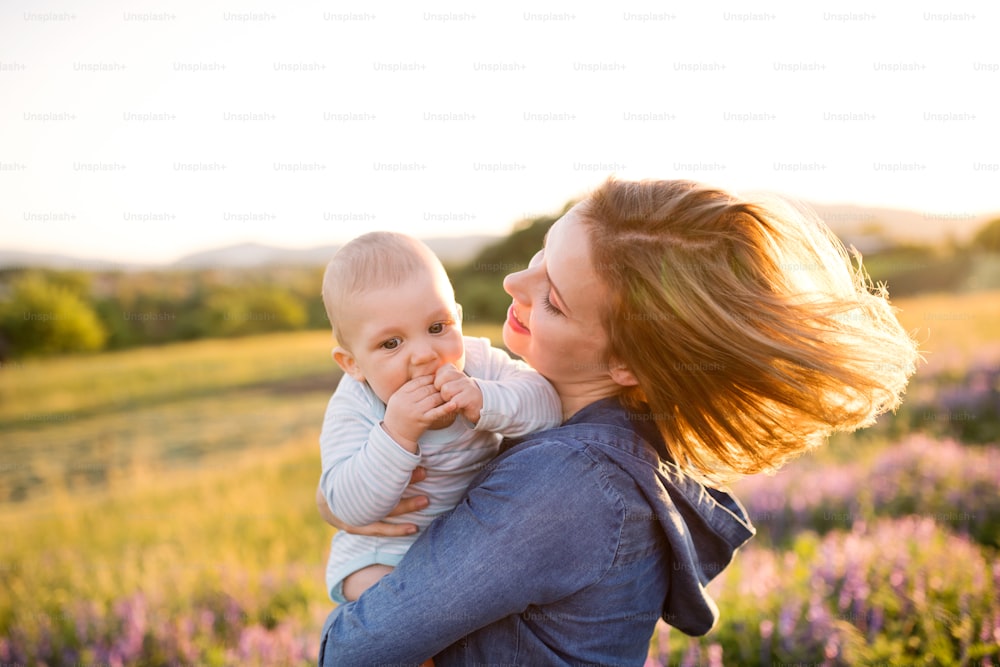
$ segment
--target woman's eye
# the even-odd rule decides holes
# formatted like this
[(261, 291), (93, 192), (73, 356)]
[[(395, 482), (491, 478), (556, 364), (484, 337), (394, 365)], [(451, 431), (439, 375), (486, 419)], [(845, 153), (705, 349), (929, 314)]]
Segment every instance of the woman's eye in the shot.
[(402, 343), (401, 339), (397, 337), (393, 337), (383, 342), (380, 346), (382, 349), (391, 350), (395, 349)]
[(563, 315), (562, 311), (557, 308), (550, 300), (548, 295), (545, 295), (542, 299), (542, 303), (546, 311), (554, 315)]
[(445, 327), (445, 323), (439, 322), (431, 325), (428, 330), (430, 334), (439, 334), (443, 332)]
[(537, 265), (541, 260), (543, 256), (544, 250), (540, 250), (534, 254), (530, 260), (528, 266), (533, 267)]

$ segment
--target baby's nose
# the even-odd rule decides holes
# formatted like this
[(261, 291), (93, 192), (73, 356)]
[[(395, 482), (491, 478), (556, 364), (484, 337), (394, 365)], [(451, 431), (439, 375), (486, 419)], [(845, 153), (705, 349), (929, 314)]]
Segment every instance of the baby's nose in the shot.
[(425, 371), (417, 374), (424, 374), (436, 371), (438, 356), (436, 350), (431, 346), (425, 346), (412, 350), (411, 365), (416, 369)]

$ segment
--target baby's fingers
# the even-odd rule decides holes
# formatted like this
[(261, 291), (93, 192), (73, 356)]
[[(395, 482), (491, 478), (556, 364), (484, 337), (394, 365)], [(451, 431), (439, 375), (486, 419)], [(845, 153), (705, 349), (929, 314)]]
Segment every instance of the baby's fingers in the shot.
[(402, 392), (406, 394), (411, 394), (417, 397), (422, 397), (438, 391), (434, 385), (435, 381), (435, 376), (429, 375), (423, 375), (414, 378), (402, 385), (397, 392)]
[(460, 408), (453, 402), (446, 402), (425, 412), (424, 417), (431, 423), (447, 421), (458, 412)]
[(466, 376), (452, 364), (446, 364), (438, 368), (434, 376), (434, 386), (439, 390), (447, 383)]

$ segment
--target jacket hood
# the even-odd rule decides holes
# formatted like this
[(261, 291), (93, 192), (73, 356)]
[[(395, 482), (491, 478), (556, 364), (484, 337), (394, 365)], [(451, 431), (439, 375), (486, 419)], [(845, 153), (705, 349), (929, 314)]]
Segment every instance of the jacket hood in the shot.
[(699, 636), (709, 632), (716, 624), (719, 614), (717, 606), (705, 588), (732, 560), (737, 550), (756, 533), (744, 507), (729, 493), (708, 487), (681, 473), (674, 462), (662, 459), (655, 451), (666, 452), (661, 436), (649, 412), (628, 412), (615, 397), (591, 404), (572, 417), (564, 426), (574, 425), (574, 437), (600, 449), (635, 480), (648, 502), (667, 538), (673, 555), (669, 589), (662, 610), (662, 620), (688, 635)]

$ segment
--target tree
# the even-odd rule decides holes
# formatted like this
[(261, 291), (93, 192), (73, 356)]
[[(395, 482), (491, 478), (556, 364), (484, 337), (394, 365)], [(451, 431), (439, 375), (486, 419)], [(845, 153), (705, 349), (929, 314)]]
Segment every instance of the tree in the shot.
[(509, 236), (483, 249), (473, 261), (460, 268), (449, 270), (456, 292), (456, 299), (462, 304), (466, 322), (503, 322), (512, 299), (503, 290), (503, 279), (507, 274), (525, 269), (533, 256), (542, 248), (545, 235), (554, 222), (576, 202), (567, 202), (560, 214), (543, 216), (530, 220), (521, 221)]
[(305, 307), (296, 297), (281, 289), (269, 286), (243, 286), (238, 288), (218, 288), (209, 295), (201, 315), (204, 325), (205, 335), (216, 336), (234, 336), (276, 331), (301, 329), (308, 319)]
[(1000, 218), (996, 218), (979, 229), (974, 236), (972, 242), (972, 249), (983, 250), (990, 252), (1000, 252)]
[(108, 335), (93, 309), (76, 290), (64, 284), (54, 284), (38, 273), (26, 273), (13, 281), (7, 288), (8, 294), (0, 303), (0, 338), (4, 339), (10, 355), (15, 357), (98, 350), (102, 348)]

